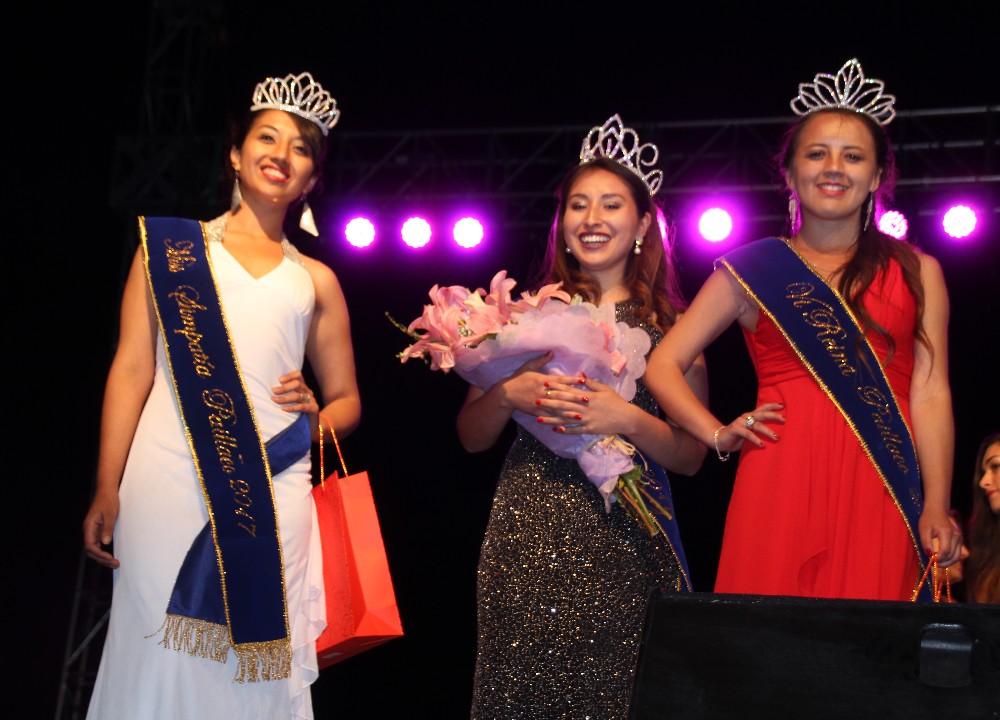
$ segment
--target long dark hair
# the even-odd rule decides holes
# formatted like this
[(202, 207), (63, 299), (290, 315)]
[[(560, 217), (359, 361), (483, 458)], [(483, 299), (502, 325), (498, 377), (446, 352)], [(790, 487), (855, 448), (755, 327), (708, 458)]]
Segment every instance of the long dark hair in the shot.
[(970, 554), (966, 564), (966, 596), (968, 601), (980, 603), (1000, 603), (1000, 514), (994, 513), (985, 494), (979, 484), (984, 474), (983, 464), (988, 448), (995, 443), (1000, 443), (1000, 432), (994, 432), (984, 438), (978, 448), (973, 476), (973, 505), (969, 523), (968, 542)]
[[(880, 175), (880, 183), (872, 198), (873, 206), (871, 221), (866, 229), (866, 209), (862, 209), (859, 219), (859, 237), (856, 251), (842, 272), (838, 284), (838, 290), (860, 321), (864, 335), (873, 330), (885, 339), (891, 357), (895, 350), (895, 343), (888, 331), (877, 324), (863, 306), (862, 298), (878, 273), (886, 269), (892, 257), (898, 262), (902, 270), (904, 281), (916, 302), (916, 314), (914, 332), (916, 339), (929, 348), (929, 341), (922, 329), (922, 319), (924, 308), (924, 294), (920, 276), (920, 260), (912, 245), (882, 233), (878, 228), (875, 219), (881, 211), (892, 206), (897, 175), (896, 163), (890, 139), (884, 128), (865, 114), (843, 109), (832, 108), (811, 113), (797, 120), (785, 133), (774, 161), (784, 184), (784, 177), (790, 169), (804, 128), (814, 116), (829, 113), (858, 118), (868, 130), (874, 142), (876, 162)], [(793, 218), (789, 218), (789, 238), (799, 230)]]
[[(586, 163), (573, 166), (565, 176), (556, 191), (557, 209), (549, 234), (544, 260), (532, 283), (536, 287), (546, 283), (563, 282), (562, 289), (571, 294), (578, 294), (586, 300), (599, 305), (601, 298), (601, 288), (596, 280), (581, 269), (578, 260), (566, 251), (563, 223), (569, 193), (576, 180), (583, 174), (602, 169), (613, 173), (625, 182), (637, 207), (639, 216), (649, 213), (653, 219), (645, 233), (640, 254), (629, 254), (624, 280), (631, 299), (639, 302), (638, 317), (665, 332), (676, 322), (677, 315), (687, 307), (680, 289), (673, 258), (672, 245), (672, 232), (667, 224), (665, 214), (650, 195), (644, 182), (633, 172), (614, 160), (600, 157)], [(667, 238), (661, 230), (661, 220), (667, 229)]]

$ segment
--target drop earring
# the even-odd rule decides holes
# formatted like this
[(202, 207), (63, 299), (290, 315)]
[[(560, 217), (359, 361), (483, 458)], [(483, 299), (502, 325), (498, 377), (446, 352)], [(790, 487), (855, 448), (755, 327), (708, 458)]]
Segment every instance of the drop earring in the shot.
[(302, 212), (299, 223), (301, 229), (317, 238), (319, 234), (312, 211), (307, 201), (303, 197), (303, 205)]
[(873, 211), (873, 202), (874, 198), (873, 193), (869, 193), (866, 212), (866, 216), (863, 228), (863, 232), (867, 232), (868, 229), (871, 222)]
[(795, 234), (797, 227), (797, 203), (794, 195), (789, 196), (788, 207), (789, 229), (790, 234)]
[(235, 179), (231, 196), (231, 205), (230, 209), (233, 213), (239, 207), (243, 200), (240, 186), (239, 171), (235, 171)]
[(636, 236), (634, 243), (634, 247), (633, 251), (635, 255), (641, 255), (641, 247), (643, 243), (643, 238), (640, 236)]

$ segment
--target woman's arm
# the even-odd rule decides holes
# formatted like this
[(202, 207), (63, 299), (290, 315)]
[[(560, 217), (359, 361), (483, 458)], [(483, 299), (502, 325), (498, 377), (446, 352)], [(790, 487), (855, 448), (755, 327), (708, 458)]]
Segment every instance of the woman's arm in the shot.
[[(306, 257), (304, 261), (314, 283), (316, 300), (306, 344), (306, 355), (319, 386), (319, 413), (332, 422), (339, 438), (347, 436), (359, 425), (361, 416), (361, 401), (357, 380), (348, 307), (339, 281), (331, 269), (323, 263)], [(317, 418), (312, 418), (313, 437), (318, 440)]]
[(123, 293), (120, 311), (120, 326), (118, 342), (106, 382), (102, 409), (95, 496), (83, 522), (83, 543), (86, 554), (92, 559), (107, 567), (118, 567), (118, 561), (101, 546), (111, 544), (119, 508), (118, 489), (141, 413), (152, 386), (154, 372), (157, 325), (146, 280), (141, 248), (134, 255)]
[(954, 449), (954, 425), (951, 392), (948, 377), (947, 331), (949, 312), (949, 302), (944, 278), (939, 263), (928, 255), (920, 254), (921, 266), (920, 277), (924, 293), (923, 330), (930, 345), (915, 342), (913, 374), (910, 391), (910, 409), (912, 426), (924, 493), (924, 508), (919, 521), (920, 539), (929, 555), (937, 548), (940, 564), (945, 567), (957, 561), (961, 550), (960, 536), (949, 521), (948, 512), (951, 506), (951, 485)]
[(751, 411), (757, 420), (752, 429), (746, 427), (744, 414), (726, 424), (715, 417), (685, 376), (702, 356), (704, 351), (734, 320), (751, 329), (755, 328), (757, 311), (742, 288), (725, 268), (718, 268), (710, 275), (690, 305), (650, 355), (644, 379), (646, 385), (668, 417), (708, 447), (724, 452), (737, 451), (746, 439), (764, 448), (762, 436), (775, 441), (778, 437), (766, 424), (784, 422), (777, 404), (767, 404)]

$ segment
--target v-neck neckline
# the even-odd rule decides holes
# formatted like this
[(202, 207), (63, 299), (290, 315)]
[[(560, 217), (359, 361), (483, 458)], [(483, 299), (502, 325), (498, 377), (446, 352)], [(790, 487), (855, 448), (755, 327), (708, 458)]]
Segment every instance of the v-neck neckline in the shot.
[(226, 247), (225, 243), (220, 240), (217, 244), (225, 250), (227, 254), (246, 276), (255, 281), (262, 280), (278, 270), (281, 266), (288, 258), (286, 245), (288, 241), (284, 238), (281, 242), (282, 256), (280, 260), (273, 266), (261, 274), (256, 275), (249, 271), (237, 257)]
[(286, 236), (282, 238), (280, 242), (282, 257), (275, 265), (260, 275), (254, 275), (243, 264), (225, 245), (223, 238), (228, 222), (227, 216), (225, 214), (206, 224), (210, 242), (217, 244), (225, 249), (227, 254), (246, 276), (255, 281), (259, 281), (275, 272), (290, 256), (291, 245)]

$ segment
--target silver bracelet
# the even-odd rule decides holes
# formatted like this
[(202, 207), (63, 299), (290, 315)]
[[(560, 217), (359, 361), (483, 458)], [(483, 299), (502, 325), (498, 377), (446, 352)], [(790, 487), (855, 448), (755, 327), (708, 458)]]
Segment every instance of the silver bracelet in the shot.
[(719, 450), (718, 443), (718, 436), (720, 431), (726, 427), (726, 425), (721, 425), (714, 433), (714, 443), (718, 459), (722, 462), (728, 461), (730, 457), (729, 451), (724, 453)]

